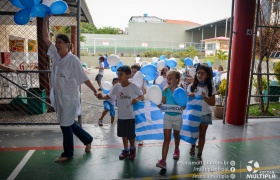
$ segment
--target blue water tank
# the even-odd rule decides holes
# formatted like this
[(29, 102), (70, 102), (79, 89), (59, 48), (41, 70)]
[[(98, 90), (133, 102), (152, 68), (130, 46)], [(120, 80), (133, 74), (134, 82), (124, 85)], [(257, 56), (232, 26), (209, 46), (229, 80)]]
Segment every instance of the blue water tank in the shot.
[(149, 15), (145, 13), (144, 16), (145, 17), (147, 17)]

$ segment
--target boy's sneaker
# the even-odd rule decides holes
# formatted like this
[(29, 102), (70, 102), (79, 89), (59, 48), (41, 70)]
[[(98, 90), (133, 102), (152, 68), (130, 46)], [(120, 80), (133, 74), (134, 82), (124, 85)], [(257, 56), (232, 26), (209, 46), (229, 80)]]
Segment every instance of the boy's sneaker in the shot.
[(174, 150), (173, 159), (179, 159), (180, 155), (180, 150), (178, 149), (176, 149)]
[(125, 159), (128, 155), (129, 157), (129, 151), (123, 150), (121, 154), (119, 155), (119, 159)]
[(156, 165), (156, 167), (163, 168), (161, 169), (166, 169), (166, 161), (162, 159), (159, 161), (158, 162)]
[(130, 149), (129, 159), (131, 160), (135, 159), (136, 155), (136, 148), (132, 149)]
[(203, 165), (203, 161), (202, 156), (197, 156), (196, 162), (197, 160), (197, 165), (201, 165), (199, 166)]
[(98, 119), (100, 120), (98, 120), (98, 125), (101, 126), (103, 126), (103, 120)]
[(138, 142), (138, 146), (143, 146), (144, 142), (143, 140), (139, 140)]

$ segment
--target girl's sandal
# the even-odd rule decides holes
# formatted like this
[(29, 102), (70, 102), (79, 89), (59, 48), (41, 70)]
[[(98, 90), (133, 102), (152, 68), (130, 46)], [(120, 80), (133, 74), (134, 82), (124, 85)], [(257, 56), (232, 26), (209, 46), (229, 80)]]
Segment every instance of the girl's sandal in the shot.
[(189, 152), (190, 156), (193, 158), (195, 155), (195, 147), (191, 147), (190, 151)]

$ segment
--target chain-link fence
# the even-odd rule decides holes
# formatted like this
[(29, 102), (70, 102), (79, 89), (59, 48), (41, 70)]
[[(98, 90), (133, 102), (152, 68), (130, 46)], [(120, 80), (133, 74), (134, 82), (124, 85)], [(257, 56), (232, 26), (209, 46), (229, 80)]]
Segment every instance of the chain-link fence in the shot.
[[(58, 124), (55, 113), (50, 105), (49, 96), (49, 84), (51, 60), (47, 57), (47, 46), (43, 43), (42, 36), (42, 18), (31, 18), (29, 22), (25, 25), (17, 25), (14, 21), (14, 14), (20, 10), (20, 9), (12, 5), (9, 0), (0, 0), (0, 40), (1, 62), (14, 69), (18, 69), (18, 73), (9, 72), (5, 71), (1, 71), (0, 76), (0, 114), (0, 124)], [(66, 13), (62, 15), (52, 16), (49, 21), (51, 35), (55, 35), (59, 33), (63, 33), (69, 35), (74, 46), (77, 50), (77, 10), (78, 2), (73, 3), (68, 3), (68, 9)]]
[(127, 56), (139, 55), (144, 56), (143, 54), (147, 51), (156, 51), (160, 52), (169, 51), (174, 53), (177, 52), (181, 52), (185, 51), (191, 46), (192, 46), (199, 52), (204, 52), (205, 48), (205, 44), (204, 42), (200, 43), (186, 42), (177, 42), (155, 41), (132, 40), (123, 39), (105, 38), (92, 38), (89, 36), (86, 37), (86, 42), (82, 43), (81, 44), (82, 49), (81, 50), (86, 52), (90, 54), (116, 54), (120, 55)]
[(248, 101), (248, 117), (255, 117), (253, 118), (262, 117), (280, 117), (280, 105), (279, 101), (280, 93), (280, 48), (279, 50), (280, 30), (279, 20), (280, 0), (275, 0), (273, 1), (259, 1), (257, 10), (256, 21), (254, 51), (253, 61), (252, 62), (250, 90)]

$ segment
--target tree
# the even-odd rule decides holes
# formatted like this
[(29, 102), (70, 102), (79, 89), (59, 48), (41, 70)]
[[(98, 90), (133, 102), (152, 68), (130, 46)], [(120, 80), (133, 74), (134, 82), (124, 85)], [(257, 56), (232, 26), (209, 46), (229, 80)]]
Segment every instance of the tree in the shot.
[(186, 55), (193, 59), (198, 53), (197, 48), (196, 50), (194, 46), (190, 46), (186, 51)]
[[(280, 1), (278, 0), (273, 1), (267, 0), (269, 1), (262, 1), (262, 3), (260, 7), (259, 15), (257, 20), (260, 24), (260, 25), (265, 27), (260, 27), (258, 30), (258, 35), (256, 39), (256, 55), (259, 59), (259, 60), (256, 65), (257, 81), (257, 94), (263, 95), (263, 82), (262, 73), (268, 73), (267, 74), (266, 77), (266, 81), (269, 85), (269, 57), (271, 53), (279, 50), (280, 34), (280, 29), (278, 28), (272, 28), (278, 26), (279, 18), (279, 8), (278, 4)], [(259, 108), (262, 113), (267, 113), (268, 111), (269, 105), (269, 101), (266, 102), (266, 107), (264, 107), (264, 103), (263, 98), (260, 98)], [(263, 68), (262, 67), (264, 61), (266, 63), (266, 67), (265, 72)], [(272, 11), (268, 11), (271, 7)]]
[(222, 60), (223, 61), (228, 60), (228, 55), (226, 51), (218, 50), (217, 54), (216, 55), (216, 56), (218, 60)]

